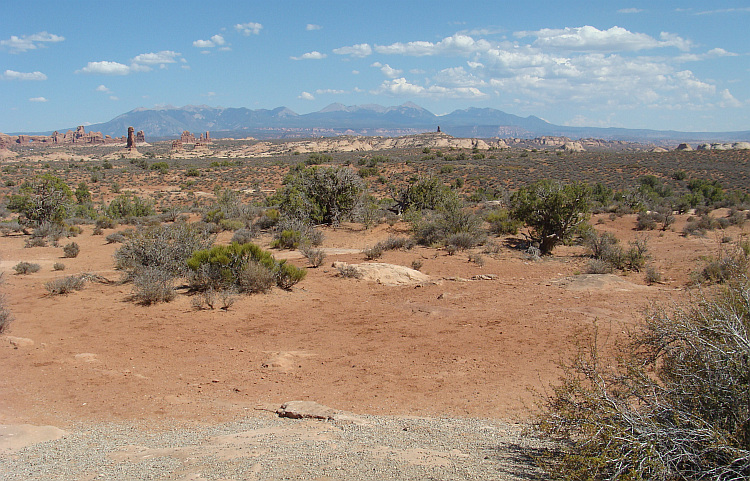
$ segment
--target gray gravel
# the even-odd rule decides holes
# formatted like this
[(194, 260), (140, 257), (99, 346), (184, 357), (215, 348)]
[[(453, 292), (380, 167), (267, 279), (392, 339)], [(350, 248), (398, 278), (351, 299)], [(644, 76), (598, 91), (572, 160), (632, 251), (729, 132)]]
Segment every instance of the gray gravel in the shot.
[(282, 419), (269, 414), (225, 424), (210, 426), (173, 426), (168, 428), (139, 423), (78, 425), (62, 438), (29, 446), (10, 454), (0, 454), (0, 480), (278, 480), (291, 479), (332, 480), (536, 480), (545, 478), (531, 461), (530, 454), (541, 447), (539, 440), (522, 435), (522, 426), (484, 419), (411, 418), (384, 416), (357, 416), (360, 422)]

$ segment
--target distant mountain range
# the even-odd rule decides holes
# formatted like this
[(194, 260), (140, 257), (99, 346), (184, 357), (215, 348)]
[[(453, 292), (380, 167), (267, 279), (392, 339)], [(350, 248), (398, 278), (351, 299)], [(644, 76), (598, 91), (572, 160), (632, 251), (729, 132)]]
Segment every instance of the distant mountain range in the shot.
[(86, 131), (99, 131), (112, 137), (125, 135), (129, 126), (145, 132), (147, 141), (179, 137), (183, 131), (198, 133), (209, 131), (212, 138), (244, 138), (249, 136), (266, 139), (279, 138), (303, 138), (342, 135), (375, 135), (392, 136), (434, 131), (440, 126), (441, 131), (456, 137), (501, 138), (513, 137), (530, 138), (545, 136), (564, 136), (572, 138), (597, 138), (609, 140), (662, 143), (675, 142), (713, 142), (750, 141), (750, 131), (726, 132), (686, 132), (615, 128), (573, 127), (555, 125), (534, 116), (521, 117), (490, 108), (467, 108), (439, 116), (413, 103), (409, 102), (399, 106), (384, 107), (379, 105), (346, 106), (339, 103), (332, 104), (317, 112), (298, 114), (284, 106), (274, 109), (225, 108), (205, 106), (168, 107), (149, 109), (139, 108), (121, 115), (107, 122), (87, 126)]

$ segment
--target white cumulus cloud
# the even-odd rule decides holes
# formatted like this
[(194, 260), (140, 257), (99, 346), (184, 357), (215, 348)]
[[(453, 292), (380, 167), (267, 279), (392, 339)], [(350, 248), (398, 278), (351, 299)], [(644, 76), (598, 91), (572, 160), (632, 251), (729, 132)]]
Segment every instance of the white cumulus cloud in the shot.
[(12, 70), (5, 70), (1, 77), (1, 78), (9, 80), (36, 81), (47, 80), (47, 76), (43, 73), (38, 71), (30, 72), (19, 72)]
[(379, 68), (384, 75), (389, 78), (395, 78), (399, 76), (403, 73), (403, 70), (396, 69), (387, 64), (384, 65), (379, 62), (376, 62), (371, 65), (373, 67)]
[(258, 35), (263, 28), (262, 24), (254, 22), (246, 22), (248, 23), (236, 24), (235, 29), (239, 32), (246, 36), (253, 34)]
[(29, 101), (32, 102), (47, 102), (48, 100), (47, 98), (43, 97), (32, 97), (34, 98), (29, 98)]
[(357, 44), (352, 46), (347, 46), (334, 49), (333, 50), (334, 53), (340, 55), (348, 55), (354, 57), (358, 57), (363, 58), (368, 56), (372, 54), (372, 47), (366, 43), (361, 44)]
[(0, 40), (0, 47), (8, 50), (12, 53), (20, 53), (44, 47), (44, 43), (55, 43), (65, 41), (64, 37), (53, 34), (44, 31), (32, 35), (12, 36), (8, 39), (4, 40)]
[(181, 54), (176, 52), (167, 50), (154, 53), (145, 53), (137, 56), (132, 59), (132, 63), (147, 65), (176, 63)]
[(315, 98), (311, 93), (304, 91), (298, 96), (299, 99), (306, 100), (311, 100), (309, 101), (315, 100)]
[(391, 80), (384, 81), (379, 88), (372, 92), (376, 94), (386, 94), (395, 96), (445, 98), (477, 98), (484, 97), (487, 95), (475, 87), (462, 87), (450, 88), (442, 86), (434, 85), (426, 87), (411, 83), (403, 77)]
[(99, 61), (97, 62), (88, 62), (86, 67), (83, 68), (76, 71), (76, 73), (95, 74), (112, 75), (128, 75), (131, 71), (131, 67), (127, 65), (111, 61)]
[(108, 93), (112, 92), (110, 90), (110, 89), (105, 86), (106, 85), (100, 84), (95, 90), (99, 92)]
[(396, 54), (412, 56), (455, 55), (463, 55), (485, 51), (491, 48), (491, 44), (487, 41), (483, 39), (477, 40), (470, 36), (462, 34), (457, 34), (446, 38), (436, 43), (425, 41), (416, 41), (405, 43), (396, 42), (390, 45), (375, 45), (375, 51), (382, 54)]
[(309, 31), (319, 30), (322, 29), (322, 26), (315, 24), (307, 24), (306, 26), (306, 30)]
[(676, 35), (664, 32), (660, 34), (661, 41), (643, 33), (635, 33), (621, 27), (615, 26), (605, 30), (600, 30), (592, 26), (584, 26), (582, 27), (567, 27), (563, 29), (543, 29), (536, 31), (524, 31), (516, 32), (515, 36), (519, 38), (528, 37), (537, 37), (532, 45), (545, 49), (552, 49), (572, 51), (597, 51), (610, 52), (633, 51), (663, 47), (676, 47), (682, 50), (687, 50), (690, 46), (689, 42)]
[(293, 56), (289, 59), (296, 60), (317, 60), (326, 58), (327, 56), (326, 54), (316, 51), (311, 51), (313, 52), (309, 52), (297, 57)]

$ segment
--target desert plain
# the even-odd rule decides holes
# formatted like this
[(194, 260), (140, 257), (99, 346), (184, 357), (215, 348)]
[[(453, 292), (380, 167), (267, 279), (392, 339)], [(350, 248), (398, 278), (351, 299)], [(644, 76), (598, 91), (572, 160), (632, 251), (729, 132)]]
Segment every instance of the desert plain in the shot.
[[(527, 456), (508, 456), (509, 448), (531, 442), (533, 434), (523, 434), (540, 400), (561, 375), (559, 363), (574, 354), (583, 331), (596, 325), (604, 351), (614, 351), (649, 310), (680, 305), (715, 286), (695, 284), (697, 270), (748, 233), (750, 224), (734, 224), (696, 236), (682, 232), (694, 212), (675, 213), (675, 222), (664, 230), (636, 230), (638, 213), (600, 211), (588, 220), (598, 233), (613, 233), (623, 245), (645, 236), (648, 244), (648, 265), (661, 274), (658, 280), (648, 279), (643, 269), (602, 274), (587, 273), (591, 254), (579, 241), (559, 246), (548, 256), (529, 256), (523, 234), (490, 235), (479, 245), (453, 253), (439, 245), (385, 251), (378, 260), (367, 259), (364, 250), (391, 237), (411, 237), (411, 224), (385, 210), (371, 226), (355, 220), (320, 227), (325, 262), (314, 268), (298, 249), (272, 249), (273, 232), (262, 230), (254, 241), (276, 257), (307, 269), (306, 278), (288, 290), (276, 288), (265, 294), (237, 295), (226, 308), (197, 308), (190, 290), (178, 285), (174, 301), (145, 305), (132, 301), (132, 284), (122, 282), (113, 257), (120, 244), (106, 240), (108, 235), (139, 224), (121, 224), (94, 233), (94, 222), (81, 223), (82, 232), (53, 246), (25, 247), (30, 234), (15, 230), (0, 237), (1, 291), (13, 319), (2, 333), (0, 395), (0, 460), (14, 467), (42, 444), (53, 445), (108, 426), (130, 425), (139, 435), (179, 429), (199, 430), (249, 419), (277, 420), (276, 410), (286, 401), (311, 401), (348, 415), (338, 420), (286, 420), (261, 441), (259, 428), (245, 426), (234, 433), (256, 433), (232, 446), (255, 446), (256, 454), (221, 454), (216, 434), (181, 445), (206, 446), (206, 456), (233, 460), (234, 475), (209, 473), (196, 451), (159, 451), (142, 439), (129, 443), (124, 439), (105, 456), (108, 462), (66, 474), (62, 468), (47, 474), (29, 468), (23, 479), (118, 479), (116, 466), (166, 460), (176, 465), (152, 471), (154, 479), (374, 479), (387, 475), (412, 479), (542, 479)], [(481, 151), (470, 148), (450, 148), (451, 158), (429, 156), (436, 148), (411, 147), (371, 152), (329, 150), (323, 164), (375, 169), (361, 172), (375, 198), (386, 199), (416, 176), (435, 175), (468, 199), (476, 192), (510, 192), (534, 180), (586, 181), (624, 190), (637, 186), (639, 177), (652, 176), (678, 189), (673, 172), (721, 182), (726, 190), (750, 191), (749, 150), (657, 152), (625, 148), (570, 152), (530, 145), (524, 148)], [(137, 157), (111, 147), (20, 149), (2, 162), (0, 194), (15, 194), (23, 181), (48, 172), (74, 187), (86, 181), (95, 203), (107, 203), (124, 191), (152, 200), (157, 212), (170, 210), (198, 222), (223, 188), (238, 192), (244, 203), (262, 206), (293, 166), (309, 157), (305, 152), (246, 153), (255, 142), (218, 141), (204, 151), (178, 155), (159, 143), (138, 147)], [(480, 420), (503, 434), (494, 448), (486, 443), (450, 446), (451, 434), (443, 447), (379, 447), (357, 454), (340, 441), (338, 458), (370, 456), (387, 465), (369, 474), (341, 463), (339, 472), (307, 467), (304, 458), (277, 454), (276, 463), (288, 462), (289, 471), (267, 472), (260, 446), (301, 443), (312, 453), (333, 442), (331, 432), (376, 424), (380, 418), (407, 424), (429, 419), (443, 425)], [(424, 279), (346, 278), (332, 263), (377, 263), (409, 267), (416, 263)], [(64, 295), (51, 295), (44, 285), (57, 277), (93, 273), (83, 289)], [(23, 435), (12, 426), (47, 427), (59, 430), (33, 441), (12, 443)], [(503, 195), (470, 201), (467, 208), (477, 213), (503, 202)], [(13, 268), (21, 261), (40, 264), (40, 271), (20, 276)], [(72, 240), (80, 246), (78, 257), (66, 258), (61, 247)], [(217, 233), (217, 244), (230, 243), (231, 230)], [(481, 474), (464, 467), (463, 462), (486, 464)], [(716, 219), (730, 215), (727, 207), (712, 210)], [(244, 463), (258, 468), (250, 473), (236, 468)], [(5, 472), (6, 479), (21, 479), (22, 474)], [(166, 163), (166, 168), (149, 169), (156, 162)], [(477, 436), (469, 429), (459, 436)]]

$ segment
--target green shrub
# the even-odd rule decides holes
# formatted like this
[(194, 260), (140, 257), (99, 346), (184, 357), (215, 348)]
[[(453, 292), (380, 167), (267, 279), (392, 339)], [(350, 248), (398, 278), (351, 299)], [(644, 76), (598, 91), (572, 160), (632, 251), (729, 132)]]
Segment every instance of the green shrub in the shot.
[(169, 165), (165, 162), (155, 162), (149, 166), (150, 170), (160, 171), (158, 172), (162, 174), (163, 174), (167, 173), (169, 169)]
[(436, 177), (424, 177), (418, 179), (398, 194), (396, 199), (402, 212), (408, 209), (415, 210), (436, 210), (446, 203), (452, 201), (455, 195), (448, 186), (444, 185), (440, 179)]
[(321, 245), (323, 241), (323, 232), (310, 226), (303, 221), (297, 219), (283, 218), (277, 223), (271, 244), (271, 248), (290, 249), (296, 249), (305, 245), (317, 246)]
[[(416, 243), (427, 246), (440, 245), (467, 248), (481, 243), (485, 239), (485, 234), (480, 228), (480, 219), (474, 214), (464, 208), (462, 202), (455, 197), (442, 204), (438, 210), (425, 212), (420, 215), (411, 214), (412, 229)], [(460, 246), (455, 242), (460, 238)]]
[(298, 169), (290, 173), (284, 181), (284, 185), (270, 201), (289, 217), (298, 219), (307, 223), (335, 225), (352, 217), (364, 190), (364, 184), (361, 178), (348, 167), (311, 167)]
[(287, 249), (296, 249), (301, 245), (303, 238), (303, 234), (301, 231), (292, 229), (286, 229), (276, 233), (270, 245), (272, 248)]
[(276, 282), (279, 287), (287, 290), (305, 278), (307, 273), (305, 269), (298, 268), (285, 260), (279, 261), (279, 262), (275, 272)]
[(53, 270), (56, 271), (61, 271), (65, 269), (65, 265), (63, 263), (59, 262), (55, 262), (53, 265)]
[(121, 194), (110, 202), (103, 210), (106, 216), (113, 219), (122, 219), (128, 217), (143, 217), (155, 214), (152, 201), (142, 199), (134, 194)]
[(490, 224), (489, 229), (489, 233), (496, 235), (514, 235), (518, 234), (519, 229), (523, 226), (523, 222), (512, 217), (510, 211), (504, 208), (500, 208), (492, 211), (485, 215), (485, 220)]
[[(190, 278), (192, 287), (197, 290), (214, 289), (218, 290), (234, 287), (241, 291), (247, 291), (248, 286), (253, 283), (247, 279), (252, 274), (257, 275), (259, 266), (267, 270), (274, 279), (278, 286), (287, 289), (301, 280), (305, 277), (305, 271), (283, 261), (276, 261), (270, 253), (251, 243), (243, 244), (234, 243), (227, 246), (215, 246), (209, 249), (197, 250), (187, 261), (187, 265), (191, 272)], [(259, 264), (248, 271), (247, 268), (250, 263)]]

